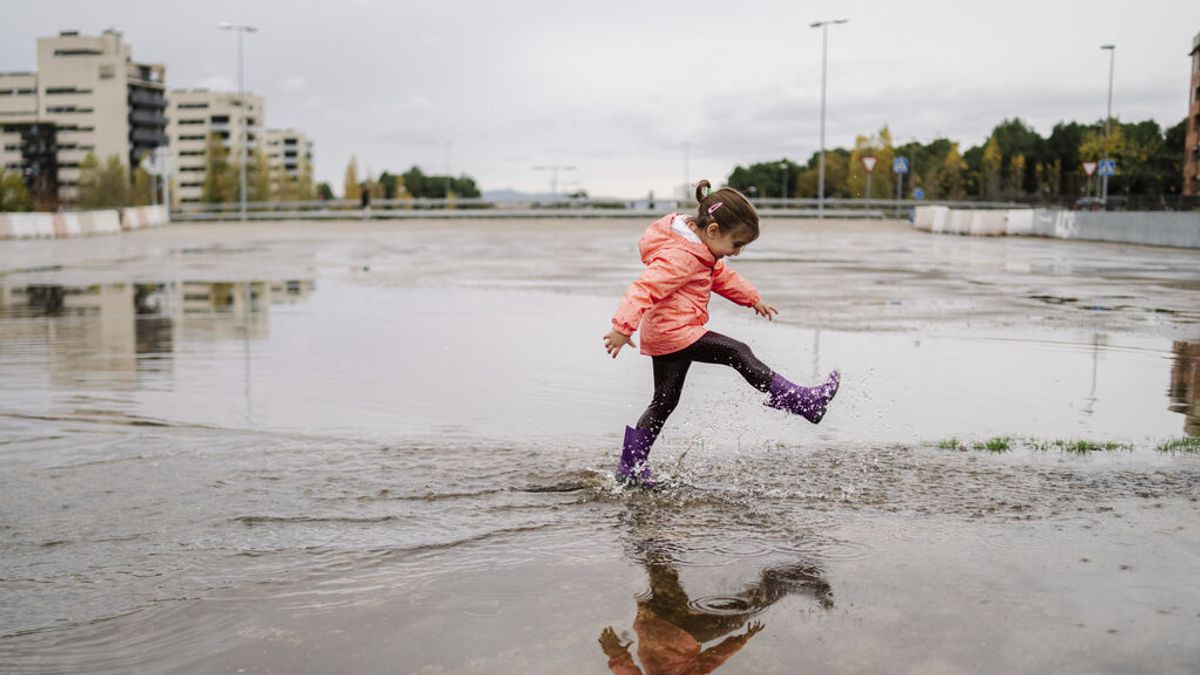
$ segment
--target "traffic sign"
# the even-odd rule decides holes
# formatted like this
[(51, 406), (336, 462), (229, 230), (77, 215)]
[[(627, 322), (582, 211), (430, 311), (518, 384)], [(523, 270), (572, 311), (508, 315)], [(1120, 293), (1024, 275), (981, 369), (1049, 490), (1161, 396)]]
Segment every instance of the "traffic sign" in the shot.
[(1087, 177), (1091, 177), (1095, 173), (1097, 166), (1097, 162), (1082, 162), (1081, 165)]
[(899, 174), (904, 174), (908, 172), (908, 158), (904, 157), (896, 157), (893, 162), (893, 172)]
[(865, 170), (869, 174), (871, 174), (877, 162), (877, 158), (872, 156), (862, 156), (860, 160)]
[(1098, 167), (1098, 173), (1102, 176), (1114, 176), (1116, 172), (1116, 164), (1115, 160), (1109, 159), (1104, 160), (1100, 160)]
[(917, 201), (923, 200), (925, 196), (925, 192), (922, 188), (918, 187), (913, 190), (913, 199)]

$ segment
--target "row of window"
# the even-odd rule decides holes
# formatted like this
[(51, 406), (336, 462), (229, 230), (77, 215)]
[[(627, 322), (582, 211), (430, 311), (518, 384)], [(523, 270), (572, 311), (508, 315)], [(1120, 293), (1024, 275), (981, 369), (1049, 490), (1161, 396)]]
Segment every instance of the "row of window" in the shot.
[(46, 108), (46, 113), (90, 113), (94, 112), (94, 108), (90, 107), (64, 106), (50, 106)]
[(36, 89), (18, 89), (15, 88), (11, 89), (0, 89), (0, 96), (13, 95), (32, 95), (36, 93)]
[(90, 94), (94, 91), (90, 89), (82, 89), (72, 86), (65, 86), (63, 87), (47, 87), (45, 91), (46, 95), (77, 94)]

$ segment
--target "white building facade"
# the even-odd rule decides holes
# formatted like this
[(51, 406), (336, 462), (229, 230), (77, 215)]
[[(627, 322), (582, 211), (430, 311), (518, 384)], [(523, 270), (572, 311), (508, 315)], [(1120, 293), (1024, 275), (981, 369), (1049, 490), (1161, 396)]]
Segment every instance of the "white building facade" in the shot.
[[(238, 93), (210, 91), (205, 89), (171, 90), (167, 96), (170, 121), (167, 126), (173, 179), (176, 188), (174, 196), (177, 203), (194, 203), (202, 201), (207, 159), (207, 146), (210, 135), (217, 134), (228, 152), (229, 162), (235, 168), (239, 166), (243, 133), (243, 117)], [(246, 92), (245, 135), (250, 163), (255, 161), (254, 155), (263, 135), (265, 107), (263, 97)]]

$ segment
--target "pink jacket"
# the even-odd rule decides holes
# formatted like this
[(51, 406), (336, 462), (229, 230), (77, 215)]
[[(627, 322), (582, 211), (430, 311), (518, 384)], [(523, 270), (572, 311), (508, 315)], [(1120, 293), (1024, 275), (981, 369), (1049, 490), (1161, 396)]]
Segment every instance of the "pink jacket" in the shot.
[(705, 244), (689, 241), (670, 228), (676, 213), (663, 217), (649, 226), (641, 237), (639, 247), (645, 270), (626, 292), (612, 320), (615, 330), (628, 336), (641, 328), (640, 349), (643, 354), (654, 356), (672, 353), (692, 344), (707, 332), (704, 326), (708, 319), (708, 301), (712, 291), (740, 305), (753, 306), (761, 298), (754, 286), (712, 255)]

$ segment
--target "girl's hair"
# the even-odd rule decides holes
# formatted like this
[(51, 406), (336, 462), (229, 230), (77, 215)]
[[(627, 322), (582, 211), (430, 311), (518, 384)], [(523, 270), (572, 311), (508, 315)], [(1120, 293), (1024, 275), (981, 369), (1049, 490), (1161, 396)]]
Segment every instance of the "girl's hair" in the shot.
[(711, 188), (711, 182), (703, 178), (696, 186), (695, 196), (699, 204), (698, 211), (695, 220), (698, 227), (705, 228), (711, 223), (716, 223), (722, 233), (728, 233), (742, 227), (747, 228), (755, 239), (759, 236), (758, 216), (755, 209), (746, 197), (733, 188), (725, 187), (705, 193), (705, 188)]

